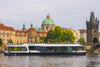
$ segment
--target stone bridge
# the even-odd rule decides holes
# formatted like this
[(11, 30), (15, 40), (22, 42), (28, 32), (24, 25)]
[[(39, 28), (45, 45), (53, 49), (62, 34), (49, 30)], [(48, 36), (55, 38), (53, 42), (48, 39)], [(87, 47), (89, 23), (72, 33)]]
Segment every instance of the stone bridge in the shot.
[(90, 20), (88, 21), (86, 21), (87, 31), (87, 43), (88, 47), (92, 47), (91, 48), (90, 50), (94, 50), (92, 51), (98, 53), (100, 52), (100, 48), (99, 35), (99, 20), (96, 18), (95, 17), (94, 12), (91, 12), (90, 16)]
[(94, 53), (100, 53), (100, 42), (94, 43), (94, 47), (93, 45), (94, 49)]

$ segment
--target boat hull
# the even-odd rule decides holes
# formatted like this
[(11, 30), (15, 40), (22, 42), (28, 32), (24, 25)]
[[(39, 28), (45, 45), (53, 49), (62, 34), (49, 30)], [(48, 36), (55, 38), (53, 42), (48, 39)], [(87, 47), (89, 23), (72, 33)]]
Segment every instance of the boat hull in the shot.
[(80, 52), (76, 53), (4, 53), (5, 56), (22, 56), (35, 55), (49, 55), (47, 56), (54, 55), (86, 55), (86, 52)]

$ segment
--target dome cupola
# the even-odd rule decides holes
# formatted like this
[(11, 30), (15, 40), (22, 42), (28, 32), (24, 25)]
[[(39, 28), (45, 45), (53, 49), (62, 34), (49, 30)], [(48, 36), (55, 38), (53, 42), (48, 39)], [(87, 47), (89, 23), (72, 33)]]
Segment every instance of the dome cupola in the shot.
[(44, 22), (43, 20), (42, 25), (55, 25), (53, 20), (51, 19), (49, 14), (48, 14), (46, 19), (44, 19)]

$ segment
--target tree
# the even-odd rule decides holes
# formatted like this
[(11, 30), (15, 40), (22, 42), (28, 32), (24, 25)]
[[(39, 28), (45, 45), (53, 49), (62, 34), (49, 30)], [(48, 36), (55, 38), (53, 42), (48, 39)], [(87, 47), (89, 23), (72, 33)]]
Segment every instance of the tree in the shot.
[(40, 42), (44, 43), (45, 41), (45, 37), (40, 37)]
[(55, 29), (55, 39), (57, 43), (63, 42), (62, 41), (63, 31), (61, 27), (60, 26), (56, 26)]
[(75, 38), (74, 34), (71, 30), (67, 29), (63, 31), (63, 36), (62, 40), (65, 42), (70, 43), (74, 43), (75, 42)]
[(56, 26), (54, 30), (50, 30), (48, 33), (46, 39), (45, 37), (46, 44), (47, 42), (58, 43), (67, 43), (65, 42), (69, 43), (73, 43), (75, 41), (75, 37), (72, 31), (68, 29), (66, 30), (62, 29), (60, 26)]
[(10, 39), (9, 38), (8, 43), (13, 43), (12, 39)]
[(46, 39), (45, 37), (45, 42), (50, 42), (55, 43), (55, 30), (50, 30), (48, 33)]
[(87, 44), (84, 38), (80, 38), (78, 41), (79, 44), (86, 45)]
[(0, 40), (0, 46), (3, 44), (2, 41), (1, 37)]

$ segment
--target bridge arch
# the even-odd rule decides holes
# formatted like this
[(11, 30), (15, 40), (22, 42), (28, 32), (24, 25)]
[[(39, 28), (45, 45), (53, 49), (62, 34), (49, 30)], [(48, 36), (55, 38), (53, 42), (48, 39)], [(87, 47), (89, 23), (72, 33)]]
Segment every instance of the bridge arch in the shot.
[(98, 39), (96, 37), (93, 39), (93, 43), (97, 43), (98, 41)]

